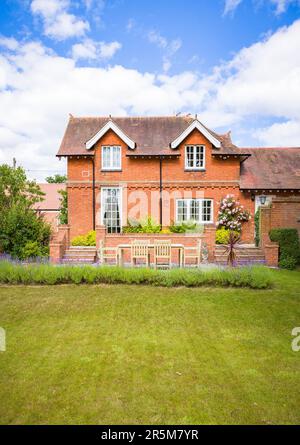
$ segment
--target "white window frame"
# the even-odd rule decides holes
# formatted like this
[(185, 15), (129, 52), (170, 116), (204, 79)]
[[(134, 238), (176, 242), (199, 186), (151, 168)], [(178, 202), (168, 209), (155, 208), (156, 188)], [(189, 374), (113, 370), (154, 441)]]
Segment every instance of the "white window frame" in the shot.
[[(122, 151), (121, 146), (117, 145), (104, 145), (106, 146), (102, 146), (101, 153), (101, 169), (104, 171), (121, 171), (122, 167)], [(120, 164), (118, 167), (114, 167), (113, 164), (113, 150), (114, 148), (118, 148), (120, 153)], [(106, 149), (109, 148), (110, 150), (110, 165), (109, 167), (105, 167), (104, 164), (104, 159), (103, 152), (104, 154), (104, 149)]]
[[(104, 191), (113, 189), (115, 190), (119, 190), (119, 204), (120, 210), (119, 208), (120, 218), (120, 234), (121, 232), (122, 234), (123, 222), (123, 200), (122, 191), (123, 191), (122, 187), (114, 186), (104, 186), (106, 187), (101, 187), (101, 225), (104, 225), (104, 195), (105, 195)], [(115, 232), (118, 233), (119, 233), (119, 232)]]
[[(180, 223), (184, 221), (178, 219), (178, 203), (179, 201), (183, 201), (187, 202), (187, 221), (193, 220), (190, 218), (191, 208), (191, 201), (196, 201), (200, 202), (199, 211), (199, 215), (201, 219), (198, 221), (194, 221), (200, 224), (213, 224), (214, 222), (214, 203), (213, 199), (209, 198), (178, 198), (180, 199), (176, 199), (175, 214), (175, 219), (176, 223)], [(211, 220), (209, 221), (203, 221), (202, 217), (203, 215), (203, 202), (206, 201), (210, 201), (211, 203)]]
[[(194, 170), (198, 171), (202, 171), (205, 170), (205, 154), (206, 150), (205, 149), (205, 145), (201, 144), (190, 144), (185, 146), (185, 170), (190, 170), (194, 171)], [(197, 147), (201, 147), (199, 148), (203, 150), (203, 165), (199, 167), (196, 166), (196, 151)], [(192, 167), (188, 165), (188, 158), (187, 154), (188, 148), (193, 148), (193, 165)]]

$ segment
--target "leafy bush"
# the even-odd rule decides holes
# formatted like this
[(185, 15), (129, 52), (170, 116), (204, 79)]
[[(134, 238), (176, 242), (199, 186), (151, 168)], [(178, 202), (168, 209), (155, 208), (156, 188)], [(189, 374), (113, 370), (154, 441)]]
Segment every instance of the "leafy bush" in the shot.
[(127, 226), (123, 226), (123, 233), (158, 233), (162, 230), (161, 229), (160, 225), (155, 222), (151, 217), (146, 217), (148, 218), (143, 219), (140, 221), (128, 221)]
[(204, 270), (194, 269), (174, 269), (166, 271), (143, 268), (139, 268), (127, 269), (118, 267), (104, 266), (99, 267), (89, 266), (60, 266), (40, 264), (35, 264), (25, 265), (15, 264), (5, 261), (0, 261), (0, 283), (11, 284), (43, 284), (52, 285), (68, 283), (81, 284), (85, 283), (92, 284), (104, 283), (109, 284), (142, 284), (156, 286), (172, 287), (177, 286), (195, 287), (204, 286), (216, 286), (249, 287), (255, 289), (262, 288), (270, 288), (273, 284), (269, 269), (265, 267), (261, 266)]
[[(216, 244), (227, 244), (229, 243), (230, 231), (230, 230), (229, 230), (224, 227), (223, 227), (220, 229), (216, 230)], [(238, 237), (239, 236), (239, 232), (237, 231), (231, 231), (232, 232)]]
[(255, 220), (254, 218), (255, 228), (255, 243), (256, 247), (258, 247), (260, 243), (260, 209), (258, 209), (255, 214)]
[(51, 230), (51, 226), (47, 223), (31, 209), (25, 209), (21, 206), (13, 206), (4, 216), (2, 221), (1, 240), (2, 250), (7, 253), (9, 253), (14, 257), (22, 259), (27, 258), (26, 250), (30, 247), (30, 243), (34, 243), (38, 244), (40, 252), (38, 256), (42, 256), (47, 255)]
[(184, 225), (182, 224), (184, 223), (174, 223), (172, 224), (171, 224), (169, 228), (172, 233), (185, 233), (186, 230)]
[[(0, 251), (7, 253), (14, 257), (21, 258), (27, 257), (29, 251), (33, 249), (34, 256), (40, 249), (40, 255), (47, 255), (48, 248), (51, 230), (50, 225), (44, 221), (42, 217), (38, 215), (36, 211), (32, 209), (33, 204), (42, 201), (44, 194), (36, 183), (27, 179), (24, 169), (20, 167), (14, 168), (4, 164), (0, 166)], [(31, 245), (34, 241), (37, 245)]]
[(280, 259), (279, 264), (280, 267), (284, 269), (293, 270), (296, 268), (297, 264), (297, 262), (295, 258), (291, 256), (285, 256), (284, 258)]
[(93, 231), (89, 231), (86, 235), (80, 235), (76, 237), (71, 241), (71, 245), (74, 246), (96, 246), (96, 232), (92, 230)]
[(169, 228), (171, 232), (176, 233), (185, 233), (187, 232), (198, 233), (203, 231), (203, 225), (198, 224), (194, 221), (193, 220), (189, 221), (186, 221), (174, 223), (171, 224)]
[[(300, 262), (300, 251), (299, 238), (297, 230), (292, 228), (283, 228), (279, 229), (273, 229), (269, 232), (269, 236), (271, 240), (279, 243), (279, 257), (280, 259), (279, 263), (281, 267), (287, 268), (291, 268), (292, 264), (294, 264), (294, 269)], [(290, 267), (286, 267), (287, 264)]]
[(48, 256), (49, 254), (49, 247), (47, 246), (43, 246), (39, 243), (36, 241), (28, 241), (22, 249), (19, 255), (20, 259), (24, 259), (40, 257)]
[(60, 199), (61, 207), (60, 205), (59, 220), (60, 224), (68, 224), (68, 195), (66, 190), (60, 190), (57, 192), (61, 195)]

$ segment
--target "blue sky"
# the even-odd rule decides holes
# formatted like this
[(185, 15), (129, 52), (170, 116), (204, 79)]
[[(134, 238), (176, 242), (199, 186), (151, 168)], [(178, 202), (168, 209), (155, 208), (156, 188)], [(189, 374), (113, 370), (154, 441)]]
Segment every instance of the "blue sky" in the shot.
[(30, 175), (42, 179), (49, 172), (62, 171), (65, 167), (54, 158), (70, 111), (73, 115), (141, 115), (183, 113), (197, 113), (200, 119), (214, 129), (221, 131), (232, 130), (234, 142), (242, 146), (259, 145), (300, 145), (300, 0), (191, 0), (187, 2), (175, 0), (2, 0), (0, 20), (0, 162), (11, 162), (13, 156), (28, 170)]

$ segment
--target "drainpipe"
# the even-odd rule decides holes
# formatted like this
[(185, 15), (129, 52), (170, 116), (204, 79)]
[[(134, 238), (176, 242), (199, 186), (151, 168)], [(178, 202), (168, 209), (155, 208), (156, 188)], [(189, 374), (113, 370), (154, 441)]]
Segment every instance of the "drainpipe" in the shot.
[(95, 200), (95, 158), (93, 157), (91, 158), (92, 162), (92, 196), (93, 214), (93, 230), (95, 230), (96, 226), (96, 217)]
[(160, 178), (159, 182), (160, 196), (159, 202), (160, 206), (160, 225), (162, 229), (162, 222), (163, 218), (162, 211), (162, 194), (163, 190), (162, 179), (162, 156), (159, 157), (160, 169)]

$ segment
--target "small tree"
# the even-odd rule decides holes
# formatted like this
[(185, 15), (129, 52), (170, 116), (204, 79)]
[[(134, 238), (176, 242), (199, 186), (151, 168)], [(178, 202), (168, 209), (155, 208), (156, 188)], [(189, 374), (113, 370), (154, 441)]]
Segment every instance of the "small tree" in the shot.
[(50, 225), (45, 222), (42, 217), (38, 216), (36, 212), (32, 207), (34, 203), (42, 201), (44, 194), (36, 183), (27, 179), (24, 169), (20, 167), (14, 168), (5, 164), (0, 166), (0, 250), (20, 258), (24, 258), (25, 247), (28, 242), (36, 241), (40, 249), (41, 256), (46, 254), (50, 236)]
[(65, 175), (55, 174), (54, 176), (50, 176), (45, 178), (47, 183), (65, 183), (67, 180), (67, 176)]
[(251, 217), (249, 211), (245, 210), (243, 206), (239, 202), (238, 200), (235, 200), (233, 195), (228, 195), (224, 198), (223, 198), (220, 204), (220, 209), (218, 213), (218, 217), (217, 226), (220, 227), (224, 227), (229, 230), (235, 230), (240, 232), (242, 227), (242, 223), (248, 221)]
[(227, 264), (232, 267), (234, 267), (236, 263), (236, 247), (240, 240), (240, 237), (238, 233), (234, 231), (229, 231), (229, 237), (228, 244), (226, 247), (227, 260)]

